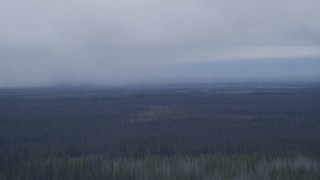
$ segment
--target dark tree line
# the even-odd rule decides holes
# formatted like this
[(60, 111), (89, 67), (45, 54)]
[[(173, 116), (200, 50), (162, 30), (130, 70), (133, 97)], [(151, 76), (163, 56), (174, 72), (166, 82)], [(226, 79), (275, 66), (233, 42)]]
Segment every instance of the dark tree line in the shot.
[(143, 157), (149, 155), (169, 156), (182, 155), (194, 156), (204, 154), (230, 153), (247, 154), (253, 153), (276, 154), (301, 153), (319, 156), (320, 148), (320, 93), (319, 88), (315, 87), (300, 89), (260, 89), (243, 87), (239, 89), (235, 88), (179, 89), (180, 88), (136, 90), (124, 89), (108, 90), (98, 89), (82, 90), (40, 89), (0, 90), (0, 161), (1, 173), (13, 172), (19, 163), (38, 158), (58, 158), (63, 165), (63, 159), (74, 158), (85, 156), (102, 156), (110, 158), (123, 157)]

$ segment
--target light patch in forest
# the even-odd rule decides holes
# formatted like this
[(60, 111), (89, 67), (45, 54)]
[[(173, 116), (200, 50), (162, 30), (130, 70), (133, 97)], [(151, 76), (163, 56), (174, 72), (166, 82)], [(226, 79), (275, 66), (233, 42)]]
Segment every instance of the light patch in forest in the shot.
[(155, 106), (151, 106), (142, 110), (135, 112), (130, 116), (130, 120), (128, 121), (137, 122), (154, 121), (158, 121), (169, 120), (168, 117), (172, 115), (174, 113), (175, 109), (174, 105), (166, 105), (162, 106), (156, 105)]

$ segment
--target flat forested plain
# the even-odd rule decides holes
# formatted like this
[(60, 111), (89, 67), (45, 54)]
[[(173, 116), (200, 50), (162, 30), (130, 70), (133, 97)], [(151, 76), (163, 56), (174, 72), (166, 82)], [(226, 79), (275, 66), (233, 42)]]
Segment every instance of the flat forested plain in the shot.
[(314, 83), (240, 83), (234, 84), (173, 85), (161, 86), (141, 86), (121, 88), (20, 88), (14, 89), (6, 88), (0, 89), (0, 180), (40, 180), (125, 179), (291, 179), (320, 179), (320, 84)]

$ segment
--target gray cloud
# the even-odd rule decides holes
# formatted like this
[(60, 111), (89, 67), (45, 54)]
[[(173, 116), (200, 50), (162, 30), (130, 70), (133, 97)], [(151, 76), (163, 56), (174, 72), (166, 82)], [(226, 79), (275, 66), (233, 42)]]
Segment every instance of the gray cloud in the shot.
[(0, 86), (49, 85), (53, 83), (66, 82), (82, 83), (87, 82), (102, 84), (128, 82), (138, 78), (143, 79), (144, 71), (170, 64), (191, 62), (222, 61), (233, 59), (240, 59), (294, 58), (320, 57), (320, 13), (318, 9), (320, 5), (320, 0), (284, 0), (280, 1), (272, 0), (243, 0), (239, 1), (223, 0), (139, 0), (134, 1), (124, 0), (32, 0), (28, 1), (16, 0), (0, 0)]

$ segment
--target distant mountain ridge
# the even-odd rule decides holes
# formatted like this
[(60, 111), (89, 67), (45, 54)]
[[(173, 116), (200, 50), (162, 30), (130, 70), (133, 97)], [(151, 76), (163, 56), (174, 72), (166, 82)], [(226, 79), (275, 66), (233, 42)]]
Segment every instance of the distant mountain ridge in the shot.
[(218, 81), (231, 80), (272, 80), (317, 80), (320, 76), (320, 57), (314, 57), (312, 58), (271, 59), (251, 60), (235, 60), (208, 62), (198, 62), (180, 63), (161, 65), (153, 67), (146, 71), (144, 76), (152, 79), (178, 81), (189, 81), (187, 80), (196, 81), (213, 81), (220, 80)]

